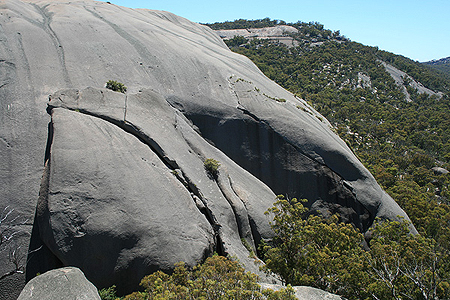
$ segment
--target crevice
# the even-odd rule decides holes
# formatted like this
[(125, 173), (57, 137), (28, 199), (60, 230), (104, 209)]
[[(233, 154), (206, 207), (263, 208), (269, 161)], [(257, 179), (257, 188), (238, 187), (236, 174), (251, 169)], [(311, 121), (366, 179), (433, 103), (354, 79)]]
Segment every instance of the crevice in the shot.
[[(128, 95), (125, 95), (124, 111), (124, 116), (123, 118), (124, 122), (126, 120), (127, 108)], [(102, 96), (104, 97), (104, 95), (102, 92)]]
[(227, 253), (224, 247), (221, 236), (221, 227), (212, 211), (208, 207), (203, 195), (201, 193), (197, 186), (187, 177), (181, 169), (177, 170), (174, 170), (173, 173), (177, 179), (181, 182), (190, 193), (193, 200), (195, 204), (198, 209), (205, 217), (210, 224), (214, 232), (215, 246), (216, 244), (215, 250), (219, 255), (223, 256), (227, 256)]
[[(226, 180), (229, 180), (229, 174), (219, 174), (215, 181), (217, 185), (223, 196), (229, 204), (233, 212), (237, 225), (238, 229), (238, 233), (241, 240), (244, 239), (255, 251), (255, 243), (252, 232), (251, 227), (249, 223), (248, 212), (242, 200), (236, 195), (232, 189), (227, 187)], [(223, 169), (221, 172), (225, 172)]]
[(61, 267), (64, 265), (50, 249), (49, 246), (55, 249), (56, 243), (53, 237), (47, 236), (47, 240), (44, 241), (43, 236), (43, 232), (50, 232), (51, 225), (50, 222), (50, 214), (48, 201), (50, 180), (51, 168), (51, 148), (53, 141), (53, 121), (50, 121), (48, 128), (48, 135), (45, 156), (44, 169), (40, 186), (38, 199), (35, 212), (35, 216), (29, 245), (26, 269), (26, 280), (29, 281), (39, 273), (44, 273), (49, 270)]
[[(164, 150), (159, 146), (157, 142), (150, 137), (133, 124), (127, 121), (123, 121), (112, 118), (108, 116), (97, 114), (83, 109), (63, 107), (66, 109), (101, 119), (114, 125), (120, 128), (126, 132), (134, 136), (151, 149), (164, 164), (170, 170), (189, 192), (195, 202), (196, 202), (194, 197), (198, 197), (205, 208), (202, 208), (196, 203), (196, 206), (205, 217), (210, 224), (214, 232), (214, 236), (216, 248), (215, 251), (220, 255), (227, 255), (221, 236), (221, 226), (212, 212), (208, 207), (206, 201), (198, 188), (183, 172), (175, 161), (166, 156)], [(51, 115), (53, 108), (63, 108), (61, 107), (55, 107), (49, 104), (48, 103), (47, 112)], [(53, 124), (51, 127), (51, 136), (53, 139)], [(51, 143), (47, 145), (49, 150), (51, 146)], [(50, 157), (50, 150), (48, 152)]]
[(246, 202), (242, 200), (242, 199), (236, 191), (234, 185), (232, 178), (228, 176), (230, 187), (233, 192), (241, 201), (247, 212), (247, 215), (251, 233), (254, 243), (257, 256), (259, 257), (258, 252), (258, 247), (261, 242), (261, 237), (260, 233), (259, 233), (255, 222), (249, 213), (246, 204)]
[(44, 161), (44, 165), (50, 158), (51, 151), (51, 147), (53, 140), (53, 132), (54, 134), (53, 126), (53, 122), (49, 122), (48, 127), (48, 135), (45, 154)]
[(53, 106), (48, 103), (47, 111), (51, 113), (54, 108), (61, 108), (91, 116), (97, 118), (101, 119), (114, 125), (120, 128), (126, 132), (134, 136), (140, 140), (144, 144), (148, 146), (157, 156), (164, 164), (167, 167), (171, 170), (179, 169), (177, 163), (166, 156), (164, 150), (160, 147), (156, 141), (143, 132), (138, 127), (131, 123), (127, 121), (118, 120), (108, 116), (99, 114), (93, 113), (87, 110), (75, 108)]
[(47, 12), (47, 6), (41, 7), (33, 3), (29, 3), (35, 7), (37, 11), (43, 18), (43, 22), (41, 25), (44, 30), (50, 37), (55, 47), (62, 70), (64, 82), (71, 88), (72, 85), (66, 65), (65, 59), (65, 55), (63, 47), (58, 37), (55, 32), (50, 25), (52, 21), (52, 14)]

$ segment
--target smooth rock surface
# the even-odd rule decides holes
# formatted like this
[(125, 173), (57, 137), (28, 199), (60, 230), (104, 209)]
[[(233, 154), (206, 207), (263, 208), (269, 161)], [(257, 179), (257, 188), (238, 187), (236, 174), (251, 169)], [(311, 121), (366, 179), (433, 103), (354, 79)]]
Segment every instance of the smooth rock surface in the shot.
[(100, 300), (100, 297), (95, 286), (87, 280), (82, 271), (77, 268), (71, 267), (67, 267), (49, 271), (36, 277), (28, 283), (19, 295), (18, 300), (96, 300), (96, 299)]

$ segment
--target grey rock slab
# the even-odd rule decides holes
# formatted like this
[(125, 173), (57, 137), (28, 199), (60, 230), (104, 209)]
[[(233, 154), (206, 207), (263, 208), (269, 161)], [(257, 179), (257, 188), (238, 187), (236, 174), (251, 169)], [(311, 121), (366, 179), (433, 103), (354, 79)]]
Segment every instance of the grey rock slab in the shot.
[(209, 101), (198, 102), (178, 97), (168, 97), (168, 101), (186, 115), (199, 129), (203, 137), (210, 141), (227, 155), (266, 184), (277, 194), (286, 194), (290, 197), (305, 198), (309, 200), (310, 206), (314, 207), (314, 202), (328, 203), (320, 209), (325, 214), (338, 213), (347, 221), (351, 221), (364, 232), (369, 228), (376, 217), (394, 219), (400, 216), (407, 217), (403, 210), (382, 190), (368, 170), (360, 162), (344, 142), (331, 130), (327, 121), (311, 108), (297, 99), (275, 97), (265, 93), (251, 79), (230, 77), (230, 85), (239, 104), (233, 107), (232, 103), (215, 105)]
[(120, 291), (131, 292), (144, 276), (159, 269), (170, 271), (176, 262), (183, 261), (192, 266), (202, 261), (214, 249), (214, 237), (212, 229), (206, 218), (197, 208), (190, 194), (171, 171), (151, 149), (137, 138), (105, 120), (78, 112), (55, 107), (52, 112), (53, 138), (49, 163), (50, 169), (47, 197), (40, 200), (36, 217), (41, 239), (62, 264), (78, 266), (96, 286), (106, 287), (116, 283)]
[(433, 167), (432, 170), (436, 175), (444, 175), (449, 173), (450, 172), (446, 169), (441, 167)]
[[(184, 184), (187, 189), (200, 205), (199, 209), (204, 212), (215, 231), (219, 240), (216, 251), (236, 257), (242, 263), (255, 272), (259, 273), (259, 265), (255, 264), (254, 259), (249, 259), (249, 253), (241, 239), (243, 239), (255, 250), (261, 239), (270, 239), (274, 236), (269, 225), (269, 218), (263, 214), (271, 206), (275, 199), (273, 192), (262, 182), (243, 169), (206, 141), (197, 133), (187, 119), (175, 109), (169, 105), (163, 97), (152, 91), (146, 90), (136, 94), (129, 94), (126, 98), (126, 120), (121, 119), (123, 113), (115, 113), (114, 107), (121, 107), (123, 99), (111, 91), (88, 88), (80, 91), (72, 90), (64, 90), (56, 93), (50, 97), (49, 106), (58, 111), (63, 107), (72, 111), (93, 116), (104, 119), (130, 132), (143, 142), (150, 146), (164, 164), (172, 170), (171, 174)], [(221, 165), (217, 181), (209, 177), (204, 167), (205, 158), (214, 158), (220, 161)], [(110, 115), (100, 113), (105, 102), (111, 106), (112, 110)]]
[(395, 82), (400, 88), (405, 95), (408, 102), (412, 101), (409, 93), (406, 88), (405, 77), (409, 81), (407, 84), (411, 87), (417, 90), (418, 93), (424, 93), (430, 96), (435, 96), (442, 97), (442, 93), (440, 92), (437, 93), (425, 87), (422, 83), (418, 82), (408, 74), (385, 62), (381, 61), (381, 63), (394, 80)]
[(67, 267), (49, 271), (36, 277), (28, 283), (19, 295), (18, 300), (81, 300), (100, 300), (100, 297), (96, 288), (92, 283), (88, 281), (80, 269), (73, 267)]

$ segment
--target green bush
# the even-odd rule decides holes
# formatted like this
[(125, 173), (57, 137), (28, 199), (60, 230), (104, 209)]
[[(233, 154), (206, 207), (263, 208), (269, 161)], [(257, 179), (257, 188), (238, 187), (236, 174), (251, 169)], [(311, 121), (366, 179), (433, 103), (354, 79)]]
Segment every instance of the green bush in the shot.
[(230, 260), (222, 256), (215, 255), (207, 258), (205, 262), (189, 270), (183, 262), (177, 263), (174, 271), (172, 275), (168, 275), (161, 271), (156, 272), (143, 278), (140, 284), (143, 289), (141, 292), (134, 292), (123, 299), (128, 300), (167, 299), (206, 299), (229, 300), (233, 299), (272, 300), (295, 300), (295, 292), (292, 287), (288, 287), (279, 291), (275, 291), (268, 289), (262, 289), (257, 282), (258, 276), (245, 270), (238, 262)]
[(209, 158), (204, 161), (204, 165), (205, 169), (211, 177), (216, 178), (219, 172), (219, 170), (218, 170), (220, 165), (219, 161), (215, 160), (211, 158)]
[(106, 88), (111, 89), (111, 90), (123, 93), (126, 93), (127, 89), (127, 87), (122, 83), (118, 82), (114, 80), (109, 80), (106, 84)]
[(116, 296), (116, 290), (115, 292), (116, 287), (114, 284), (113, 286), (99, 290), (99, 295), (102, 300), (115, 300), (119, 297)]
[(410, 234), (409, 221), (383, 221), (376, 219), (371, 230), (371, 238), (369, 242), (370, 252), (363, 248), (363, 235), (350, 224), (339, 223), (337, 215), (327, 219), (317, 216), (307, 214), (308, 210), (301, 203), (305, 200), (287, 199), (280, 195), (272, 208), (266, 212), (274, 217), (270, 224), (275, 234), (272, 245), (264, 244), (262, 246), (265, 264), (262, 269), (278, 274), (286, 284), (311, 286), (346, 297), (351, 300), (368, 299), (391, 300), (409, 299), (413, 300), (434, 299), (450, 299), (450, 267), (448, 263), (450, 256), (448, 244), (440, 244), (434, 240), (418, 234)]

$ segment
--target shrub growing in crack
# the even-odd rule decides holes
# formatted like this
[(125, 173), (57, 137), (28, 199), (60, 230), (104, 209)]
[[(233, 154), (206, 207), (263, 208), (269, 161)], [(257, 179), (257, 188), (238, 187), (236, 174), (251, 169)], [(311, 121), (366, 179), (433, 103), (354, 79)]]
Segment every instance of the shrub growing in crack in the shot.
[(206, 160), (205, 158), (204, 165), (205, 169), (210, 177), (214, 179), (216, 179), (218, 175), (219, 171), (219, 167), (220, 165), (219, 161), (216, 160), (211, 158), (207, 158)]
[(106, 88), (111, 89), (111, 90), (123, 93), (126, 93), (127, 89), (127, 88), (124, 84), (114, 80), (109, 80), (106, 84)]

